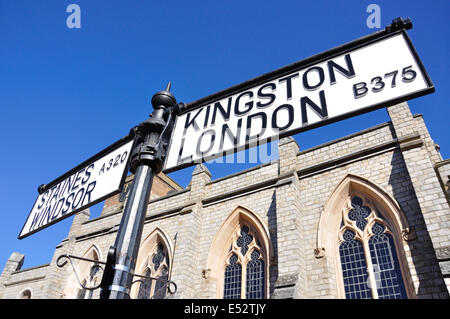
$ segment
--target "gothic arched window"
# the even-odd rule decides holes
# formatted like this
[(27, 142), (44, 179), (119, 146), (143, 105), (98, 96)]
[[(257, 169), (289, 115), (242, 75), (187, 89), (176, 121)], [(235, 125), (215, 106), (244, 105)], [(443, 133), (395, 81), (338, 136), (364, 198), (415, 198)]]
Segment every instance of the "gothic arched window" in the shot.
[[(95, 263), (93, 264), (89, 262), (83, 261), (78, 263), (77, 269), (77, 273), (79, 273), (80, 282), (84, 287), (88, 288), (92, 288), (96, 287), (99, 283), (101, 279), (102, 272), (99, 272), (100, 268), (99, 264)], [(79, 287), (76, 293), (76, 299), (93, 299), (94, 289), (86, 289), (82, 287)], [(98, 261), (99, 259), (99, 252), (98, 248), (93, 244), (85, 253), (82, 257)]]
[[(142, 280), (139, 286), (138, 299), (148, 299), (150, 296), (151, 288), (152, 284), (152, 280), (150, 279), (146, 279), (142, 278), (141, 280)], [(143, 275), (148, 277), (151, 276), (151, 271), (148, 267)]]
[[(86, 297), (86, 289), (82, 287), (80, 288), (79, 289), (77, 295), (77, 299), (85, 299)], [(87, 280), (83, 280), (82, 283), (83, 286), (85, 286), (87, 282), (85, 281)]]
[(225, 269), (224, 282), (224, 299), (241, 299), (242, 266), (238, 263), (238, 258), (236, 254), (234, 254), (229, 257), (228, 264)]
[(224, 299), (239, 299), (243, 298), (252, 299), (261, 299), (265, 297), (265, 263), (261, 245), (255, 232), (248, 225), (241, 225), (233, 234), (233, 240), (225, 261), (223, 295)]
[(144, 276), (155, 278), (153, 279), (149, 279), (141, 278), (137, 298), (140, 299), (161, 299), (165, 298), (166, 294), (167, 282), (169, 270), (169, 258), (166, 247), (159, 241), (150, 252), (149, 256), (146, 261), (142, 272)]
[(396, 251), (396, 245), (390, 227), (377, 208), (361, 195), (354, 195), (349, 198), (349, 202), (343, 212), (340, 230), (339, 254), (346, 299), (367, 299), (371, 298), (390, 299), (407, 298), (402, 274)]

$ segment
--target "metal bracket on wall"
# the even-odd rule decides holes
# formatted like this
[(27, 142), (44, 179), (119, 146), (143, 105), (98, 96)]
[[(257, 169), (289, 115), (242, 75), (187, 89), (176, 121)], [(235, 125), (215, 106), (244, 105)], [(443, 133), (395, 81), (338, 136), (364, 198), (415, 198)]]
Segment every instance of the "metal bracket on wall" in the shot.
[[(67, 259), (69, 261), (78, 283), (82, 288), (91, 291), (102, 287), (102, 282), (96, 286), (88, 287), (82, 284), (79, 277), (72, 260), (73, 259), (94, 263), (90, 270), (90, 274), (92, 277), (100, 270), (105, 271), (105, 269), (98, 264), (105, 265), (108, 263), (97, 260), (80, 257), (68, 254), (64, 254), (57, 257), (56, 265), (60, 268), (64, 267), (67, 263)], [(133, 276), (138, 277), (143, 279), (138, 279), (132, 282), (132, 284), (139, 282), (144, 282), (144, 280), (153, 280), (163, 282), (165, 283), (155, 292), (153, 296), (157, 296), (162, 289), (167, 289), (168, 294), (175, 294), (177, 290), (177, 286), (174, 281), (162, 278), (158, 278), (147, 276), (130, 273)], [(118, 267), (116, 265), (114, 268)]]

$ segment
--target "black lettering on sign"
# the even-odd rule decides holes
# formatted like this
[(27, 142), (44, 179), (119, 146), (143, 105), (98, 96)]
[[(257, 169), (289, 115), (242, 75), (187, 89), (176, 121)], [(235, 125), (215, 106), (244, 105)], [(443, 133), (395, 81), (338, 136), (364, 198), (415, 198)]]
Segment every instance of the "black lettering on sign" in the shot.
[[(118, 166), (123, 163), (126, 159), (128, 154), (128, 151), (123, 151), (125, 152), (121, 154), (117, 154), (115, 157), (111, 158), (104, 163), (103, 164), (98, 174), (99, 175), (100, 175)], [(87, 179), (83, 181), (82, 185), (84, 185), (88, 180), (91, 172), (87, 172), (86, 175)], [(92, 164), (86, 169), (88, 170), (94, 167), (94, 164)]]
[(30, 226), (30, 230), (33, 230), (38, 221), (40, 216), (42, 212), (43, 211), (39, 212), (35, 214), (34, 215)]
[(214, 105), (213, 113), (212, 116), (211, 125), (214, 125), (216, 120), (217, 111), (219, 111), (222, 117), (225, 121), (228, 121), (230, 117), (231, 113), (232, 97), (229, 97), (228, 101), (228, 105), (226, 111), (223, 107), (220, 102), (216, 102)]
[[(325, 79), (324, 72), (322, 68), (318, 66), (315, 66), (308, 69), (308, 70), (304, 72), (302, 79), (304, 88), (308, 90), (314, 90), (318, 88), (323, 84)], [(310, 81), (308, 78), (308, 73), (309, 75), (311, 71), (316, 71), (319, 77), (319, 79), (318, 83), (310, 85)]]
[(70, 207), (72, 203), (72, 201), (75, 195), (76, 194), (72, 193), (67, 197), (65, 204), (65, 208), (62, 211), (62, 215), (64, 215), (68, 212)]
[(55, 201), (58, 199), (58, 195), (61, 188), (61, 184), (60, 183), (55, 186), (54, 187), (55, 191), (53, 192), (53, 196), (51, 197), (50, 202), (54, 201), (55, 199)]
[[(369, 91), (369, 87), (371, 92), (378, 93), (389, 87), (389, 81), (387, 86), (383, 79), (388, 80), (391, 78), (390, 83), (390, 88), (394, 88), (397, 87), (397, 81), (396, 81), (399, 70), (395, 70), (384, 74), (384, 77), (380, 76), (376, 76), (371, 79), (369, 83), (364, 82), (360, 82), (353, 85), (353, 90), (354, 98), (357, 99), (365, 96)], [(407, 66), (402, 69), (401, 75), (402, 82), (407, 83), (413, 82), (417, 75), (416, 71), (412, 70), (412, 66)]]
[(371, 80), (370, 84), (374, 84), (373, 88), (372, 86), (372, 91), (375, 93), (382, 91), (385, 85), (385, 83), (383, 82), (381, 77), (377, 76), (372, 79)]
[(85, 178), (82, 179), (82, 185), (84, 185), (89, 179), (91, 175), (90, 169), (91, 171), (94, 167), (94, 163), (90, 164), (86, 169), (85, 174)]
[(121, 154), (117, 155), (114, 161), (113, 168), (119, 165), (119, 161), (121, 156), (119, 155)]
[(343, 67), (331, 60), (327, 62), (330, 78), (330, 84), (332, 85), (336, 83), (336, 78), (334, 70), (335, 71), (336, 70), (347, 78), (351, 78), (355, 76), (355, 71), (352, 62), (350, 54), (346, 54), (345, 56), (346, 68)]
[(42, 205), (43, 206), (46, 201), (46, 197), (48, 196), (49, 192), (49, 190), (47, 190), (41, 198), (41, 202), (38, 206), (37, 208), (38, 210), (41, 209)]
[(279, 83), (286, 82), (286, 93), (287, 99), (293, 98), (292, 97), (292, 79), (300, 75), (298, 74), (300, 73), (297, 73), (290, 75), (286, 77), (279, 79)]
[(46, 206), (48, 206), (48, 205), (51, 201), (53, 198), (53, 196), (52, 196), (56, 188), (56, 186), (55, 186), (51, 188), (51, 192), (50, 193), (49, 198), (46, 203)]
[(208, 105), (206, 108), (206, 112), (204, 122), (203, 128), (206, 128), (208, 124), (210, 111), (211, 105)]
[(181, 143), (180, 148), (177, 159), (177, 165), (179, 165), (183, 163), (188, 163), (192, 162), (192, 155), (187, 156), (183, 158), (182, 157), (184, 146), (185, 141), (185, 137), (183, 137)]
[(308, 106), (322, 119), (326, 118), (328, 117), (326, 100), (324, 90), (323, 90), (319, 92), (320, 103), (320, 107), (308, 97), (306, 96), (302, 97), (300, 101), (301, 107), (302, 121), (302, 125), (306, 125), (308, 123), (307, 112), (307, 106)]
[(275, 94), (271, 93), (263, 92), (264, 89), (269, 88), (273, 91), (275, 91), (276, 87), (275, 83), (267, 83), (259, 88), (257, 94), (258, 98), (261, 99), (268, 99), (270, 100), (264, 103), (260, 101), (257, 102), (256, 105), (257, 108), (262, 108), (266, 107), (270, 105), (274, 102), (276, 98)]
[[(257, 139), (263, 135), (266, 129), (267, 125), (267, 117), (266, 113), (262, 112), (258, 112), (260, 113), (255, 113), (250, 115), (247, 117), (246, 134), (246, 142), (249, 142), (250, 140)], [(260, 118), (262, 122), (261, 128), (260, 132), (250, 136), (251, 130), (253, 119)]]
[(92, 181), (87, 187), (82, 200), (81, 205), (86, 205), (84, 204), (87, 197), (88, 200), (87, 203), (88, 205), (91, 201), (91, 194), (94, 189), (96, 185), (96, 181)]
[[(247, 91), (242, 93), (236, 98), (235, 103), (235, 115), (240, 116), (245, 114), (249, 112), (253, 107), (253, 100), (251, 100), (251, 99), (253, 96), (253, 92), (251, 91)], [(250, 99), (250, 100), (243, 105), (245, 106), (244, 110), (240, 110), (239, 105), (240, 107), (240, 101), (243, 96), (248, 96)]]
[(195, 121), (197, 117), (201, 112), (204, 109), (199, 109), (192, 119), (190, 119), (192, 112), (187, 113), (186, 118), (186, 120), (184, 128), (183, 137), (186, 133), (187, 129), (191, 126), (193, 126), (196, 131), (199, 130), (199, 127)]
[(104, 163), (102, 166), (101, 170), (99, 171), (99, 175), (100, 175), (105, 172), (105, 168), (106, 164)]
[[(204, 131), (198, 139), (197, 142), (196, 151), (196, 155), (200, 157), (202, 157), (209, 152), (210, 152), (214, 145), (215, 140), (215, 136), (216, 134), (214, 129), (209, 129), (205, 131)], [(201, 150), (202, 146), (204, 146), (203, 144), (203, 140), (206, 135), (210, 135), (210, 139), (208, 143), (209, 143), (208, 148), (207, 146), (206, 150)]]
[(73, 185), (70, 191), (72, 192), (78, 188), (79, 186), (79, 184), (78, 183), (81, 178), (81, 176), (80, 176), (82, 172), (83, 172), (85, 168), (83, 168), (83, 169), (77, 172), (76, 175)]
[(46, 206), (42, 212), (39, 222), (38, 227), (41, 227), (45, 220), (49, 221), (50, 215), (49, 217), (52, 205), (48, 205), (50, 206)]
[(416, 77), (417, 73), (413, 70), (412, 71), (412, 66), (408, 66), (408, 67), (403, 68), (402, 73), (402, 81), (406, 83), (412, 82)]
[(127, 157), (128, 153), (128, 151), (126, 151), (122, 154), (121, 159), (121, 164), (124, 162)]
[[(292, 123), (294, 119), (294, 110), (291, 104), (284, 104), (282, 105), (277, 107), (274, 111), (272, 115), (272, 128), (277, 130), (282, 131), (288, 128)], [(288, 121), (284, 126), (280, 126), (278, 122), (278, 112), (283, 109), (286, 109), (288, 112)]]
[(398, 73), (398, 70), (395, 70), (395, 71), (388, 73), (387, 72), (384, 76), (384, 78), (388, 78), (388, 77), (392, 76), (391, 87), (392, 88), (394, 88), (396, 85), (396, 77)]
[(75, 180), (75, 176), (70, 176), (69, 178), (68, 176), (67, 182), (65, 188), (67, 194), (69, 194), (71, 191), (71, 189), (73, 185)]
[(75, 210), (79, 205), (84, 194), (85, 190), (84, 188), (80, 188), (76, 194), (74, 198), (74, 200), (72, 204), (72, 210)]
[(58, 216), (60, 212), (62, 209), (63, 205), (65, 201), (65, 198), (61, 198), (57, 203), (55, 206), (51, 215), (51, 221), (52, 221), (59, 217)]
[(240, 140), (241, 129), (242, 125), (242, 118), (238, 120), (237, 125), (237, 131), (236, 135), (233, 134), (227, 124), (222, 125), (222, 132), (219, 149), (223, 149), (225, 137), (226, 135), (231, 140), (234, 146), (237, 146)]
[(106, 169), (108, 172), (111, 167), (113, 163), (113, 159), (110, 159), (107, 167)]
[(366, 95), (368, 91), (367, 84), (364, 82), (360, 82), (355, 84), (354, 83), (353, 88), (354, 98), (357, 99)]

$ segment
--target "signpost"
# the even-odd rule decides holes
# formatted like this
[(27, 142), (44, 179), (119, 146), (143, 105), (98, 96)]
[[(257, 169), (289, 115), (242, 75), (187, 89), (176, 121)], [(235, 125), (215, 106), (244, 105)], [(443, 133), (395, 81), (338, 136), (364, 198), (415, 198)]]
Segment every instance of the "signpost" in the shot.
[(264, 75), (231, 88), (204, 98), (188, 105), (187, 111), (177, 116), (164, 172), (171, 172), (198, 163), (229, 154), (279, 138), (291, 135), (336, 121), (391, 105), (422, 95), (433, 92), (434, 88), (405, 30), (412, 26), (407, 19), (406, 24), (400, 19), (384, 30)]
[(50, 183), (39, 187), (39, 194), (31, 211), (18, 237), (20, 239), (24, 238), (32, 234), (66, 218), (115, 194), (119, 193), (121, 189), (128, 172), (128, 161), (134, 140), (129, 137), (125, 137)]
[(129, 168), (131, 172), (135, 174), (124, 209), (115, 244), (110, 247), (101, 284), (100, 298), (121, 299), (130, 298), (129, 294), (134, 276), (144, 277), (134, 273), (135, 265), (154, 175), (162, 171), (170, 172), (275, 139), (291, 135), (329, 123), (391, 105), (433, 92), (434, 88), (406, 32), (412, 25), (410, 21), (397, 18), (386, 29), (261, 76), (199, 100), (188, 105), (177, 103), (170, 91), (170, 82), (166, 89), (155, 94), (152, 99), (153, 111), (149, 119), (132, 129), (129, 136), (119, 141), (49, 184), (39, 187), (39, 195), (19, 236), (23, 238), (106, 198), (120, 191)]

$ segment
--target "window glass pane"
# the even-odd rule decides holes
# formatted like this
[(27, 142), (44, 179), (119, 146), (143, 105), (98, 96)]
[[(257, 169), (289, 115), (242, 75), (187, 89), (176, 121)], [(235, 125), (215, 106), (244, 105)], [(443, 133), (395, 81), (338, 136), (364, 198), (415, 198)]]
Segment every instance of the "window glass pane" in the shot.
[(366, 218), (370, 215), (371, 211), (369, 207), (361, 205), (363, 204), (363, 200), (357, 196), (354, 196), (351, 201), (351, 203), (352, 209), (348, 212), (348, 216), (350, 220), (356, 221), (356, 224), (359, 229), (364, 230), (367, 224), (367, 222)]
[(86, 295), (86, 289), (82, 288), (78, 290), (77, 299), (84, 299)]
[(382, 299), (398, 299), (407, 298), (405, 289), (392, 236), (388, 234), (384, 233), (385, 227), (377, 222), (372, 228), (373, 235), (369, 240), (369, 246), (379, 298)]
[(152, 261), (154, 265), (154, 271), (156, 272), (159, 268), (162, 261), (164, 261), (165, 257), (164, 247), (162, 244), (158, 244), (157, 251), (155, 255), (153, 256)]
[(367, 267), (362, 243), (359, 241), (354, 239), (355, 235), (352, 231), (346, 230), (343, 236), (345, 241), (340, 244), (339, 249), (346, 298), (349, 299), (368, 299), (372, 298), (371, 292), (368, 279)]
[[(77, 299), (85, 299), (86, 295), (86, 289), (82, 288), (81, 287), (78, 291), (77, 295)], [(85, 286), (86, 286), (86, 280), (83, 280), (82, 285)]]
[[(140, 283), (138, 295), (138, 299), (149, 299), (150, 297), (150, 293), (151, 289), (152, 281), (151, 279), (147, 279), (141, 278), (142, 282)], [(150, 277), (151, 275), (150, 269), (147, 268), (145, 275), (146, 276)]]
[(236, 243), (238, 247), (241, 247), (241, 252), (243, 256), (245, 256), (248, 250), (248, 246), (253, 240), (253, 236), (252, 236), (248, 234), (249, 230), (250, 229), (246, 226), (243, 226), (241, 229), (241, 236), (237, 238), (237, 239)]
[(230, 264), (225, 268), (224, 281), (224, 299), (241, 299), (241, 278), (242, 272), (241, 265), (237, 263), (238, 259), (237, 255), (233, 254), (230, 258)]
[(264, 261), (259, 259), (260, 255), (260, 251), (254, 250), (251, 254), (251, 259), (247, 265), (246, 291), (246, 299), (264, 299)]
[[(89, 290), (87, 299), (92, 299), (94, 291), (95, 290)], [(92, 279), (91, 286), (92, 287), (96, 285), (96, 279), (94, 279), (93, 281)]]
[(167, 285), (168, 273), (167, 269), (164, 265), (161, 275), (157, 278), (161, 280), (159, 280), (155, 281), (155, 290), (153, 295), (153, 299), (164, 299), (166, 295), (166, 289)]

